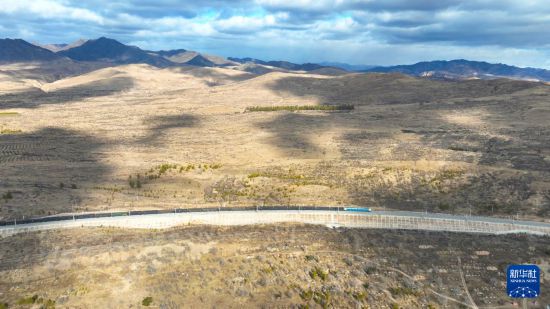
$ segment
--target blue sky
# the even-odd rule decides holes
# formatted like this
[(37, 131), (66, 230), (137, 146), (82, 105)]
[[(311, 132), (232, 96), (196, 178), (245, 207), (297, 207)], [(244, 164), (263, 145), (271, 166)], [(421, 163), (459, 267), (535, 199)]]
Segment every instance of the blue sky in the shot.
[(375, 64), (384, 65), (413, 63), (426, 60), (466, 58), (550, 69), (550, 5), (547, 0), (293, 0), (211, 0), (195, 1), (159, 0), (0, 0), (0, 37), (22, 38), (31, 42), (48, 43), (66, 43), (82, 38), (110, 37), (146, 49), (169, 49), (184, 48), (223, 56), (252, 57), (268, 60), (288, 60), (296, 62), (316, 62), (329, 61), (356, 64)]

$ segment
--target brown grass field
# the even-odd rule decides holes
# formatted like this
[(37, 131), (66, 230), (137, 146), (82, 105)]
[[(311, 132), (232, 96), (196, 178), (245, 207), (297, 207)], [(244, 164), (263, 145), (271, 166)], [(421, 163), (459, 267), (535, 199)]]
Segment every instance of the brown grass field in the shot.
[[(181, 68), (159, 69), (143, 65), (131, 65), (96, 69), (92, 64), (61, 74), (46, 65), (0, 65), (0, 195), (0, 220), (71, 212), (229, 205), (357, 205), (377, 208), (419, 210), (456, 213), (545, 218), (550, 214), (550, 86), (539, 83), (505, 80), (436, 81), (393, 74), (352, 74), (331, 76), (279, 71), (257, 76), (234, 68)], [(353, 105), (355, 109), (347, 111), (320, 110), (247, 112), (248, 107), (309, 106), (313, 105)]]
[(479, 308), (518, 308), (519, 303), (506, 296), (505, 268), (512, 263), (534, 263), (540, 266), (543, 275), (540, 298), (527, 302), (528, 308), (544, 308), (550, 301), (548, 277), (550, 270), (550, 239), (545, 237), (514, 235), (498, 236), (412, 231), (331, 229), (319, 226), (280, 225), (276, 226), (219, 227), (183, 227), (161, 231), (88, 228), (21, 234), (0, 240), (0, 304), (8, 304), (9, 308), (127, 308), (147, 308), (141, 304), (150, 296), (152, 308), (433, 308), (473, 308), (467, 292)]

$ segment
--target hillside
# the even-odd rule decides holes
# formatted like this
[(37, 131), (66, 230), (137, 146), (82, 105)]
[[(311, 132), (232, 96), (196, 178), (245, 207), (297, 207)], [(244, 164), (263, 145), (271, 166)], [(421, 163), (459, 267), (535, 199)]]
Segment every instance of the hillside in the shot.
[[(3, 165), (2, 194), (11, 193), (12, 199), (0, 199), (0, 220), (75, 211), (158, 208), (255, 205), (364, 205), (370, 207), (501, 216), (520, 215), (539, 220), (550, 215), (549, 150), (547, 145), (550, 87), (540, 83), (502, 79), (488, 80), (440, 81), (391, 73), (349, 74), (334, 76), (295, 72), (244, 72), (234, 68), (182, 66), (161, 69), (141, 63), (106, 68), (52, 82), (37, 82), (44, 77), (36, 69), (12, 65), (9, 75), (1, 78), (0, 98), (5, 116), (0, 116), (0, 161)], [(317, 105), (353, 106), (353, 109), (334, 110)]]

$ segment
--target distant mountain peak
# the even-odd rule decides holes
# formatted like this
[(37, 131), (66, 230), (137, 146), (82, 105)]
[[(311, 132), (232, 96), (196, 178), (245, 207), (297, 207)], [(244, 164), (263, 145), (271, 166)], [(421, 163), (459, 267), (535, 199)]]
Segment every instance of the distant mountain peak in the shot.
[(9, 62), (42, 61), (47, 61), (59, 59), (60, 57), (51, 51), (36, 45), (30, 43), (21, 39), (0, 39), (0, 62)]
[(61, 43), (57, 44), (56, 43), (46, 44), (32, 43), (35, 45), (49, 50), (55, 53), (72, 48), (80, 46), (88, 41), (84, 39), (80, 39), (70, 44), (65, 43)]
[(203, 56), (199, 54), (198, 54), (190, 60), (186, 62), (185, 63), (185, 64), (190, 65), (205, 67), (213, 67), (217, 65)]
[(153, 55), (137, 47), (126, 45), (116, 40), (105, 37), (100, 37), (100, 38), (86, 41), (82, 45), (59, 52), (59, 54), (66, 56), (74, 60), (81, 61), (100, 61), (111, 62), (119, 64), (142, 63), (148, 64), (159, 67), (164, 67), (172, 65), (170, 61), (157, 55)]

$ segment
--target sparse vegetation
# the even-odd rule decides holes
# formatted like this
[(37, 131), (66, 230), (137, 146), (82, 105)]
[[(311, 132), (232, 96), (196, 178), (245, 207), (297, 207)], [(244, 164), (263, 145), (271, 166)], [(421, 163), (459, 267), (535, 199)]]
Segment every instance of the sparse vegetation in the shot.
[(248, 112), (268, 112), (285, 111), (289, 111), (293, 112), (298, 111), (348, 111), (354, 109), (354, 105), (300, 105), (302, 106), (295, 105), (287, 106), (281, 105), (279, 106), (257, 106), (247, 107), (245, 111)]
[(0, 134), (17, 134), (22, 133), (22, 130), (17, 129), (1, 128), (0, 129)]
[[(114, 276), (127, 276), (131, 280), (130, 293), (141, 293), (143, 285), (156, 293), (149, 307), (162, 307), (168, 304), (185, 304), (191, 307), (211, 307), (221, 297), (225, 297), (228, 306), (236, 302), (245, 307), (252, 307), (276, 300), (283, 308), (301, 305), (315, 307), (335, 306), (346, 307), (368, 306), (372, 308), (390, 308), (394, 302), (401, 308), (415, 308), (419, 304), (434, 304), (435, 308), (443, 307), (447, 300), (431, 292), (431, 289), (448, 297), (459, 298), (451, 289), (462, 287), (456, 282), (457, 270), (448, 266), (461, 257), (467, 276), (475, 272), (478, 276), (468, 278), (468, 285), (477, 291), (473, 296), (480, 307), (498, 306), (500, 301), (508, 301), (507, 295), (502, 292), (503, 279), (482, 280), (495, 274), (494, 268), (504, 267), (509, 263), (521, 263), (546, 259), (545, 248), (549, 247), (549, 239), (545, 237), (521, 235), (492, 236), (488, 235), (369, 229), (329, 229), (321, 226), (278, 225), (235, 227), (189, 226), (165, 230), (127, 230), (115, 228), (83, 228), (40, 234), (41, 244), (55, 243), (57, 255), (49, 254), (49, 247), (39, 255), (29, 253), (29, 245), (38, 234), (28, 233), (0, 239), (0, 245), (6, 253), (15, 258), (3, 260), (4, 280), (0, 279), (0, 285), (6, 285), (14, 274), (31, 269), (21, 261), (29, 261), (38, 267), (48, 265), (59, 274), (56, 282), (30, 271), (28, 277), (19, 279), (19, 291), (6, 290), (2, 300), (15, 304), (22, 293), (39, 292), (48, 281), (48, 297), (58, 299), (61, 307), (77, 307), (84, 303), (93, 303), (102, 308), (116, 302), (118, 307), (143, 306), (140, 299), (125, 298), (111, 292), (113, 285), (94, 274), (93, 267), (101, 267)], [(146, 265), (143, 272), (126, 272), (126, 263), (136, 263), (135, 259), (121, 259), (111, 254), (118, 247), (118, 256), (139, 256), (139, 263)], [(417, 284), (408, 277), (427, 276), (426, 269), (434, 269), (437, 273), (428, 286)], [(76, 249), (82, 259), (95, 257), (88, 268), (69, 264)], [(524, 256), (510, 260), (509, 249), (510, 245), (524, 252)], [(489, 250), (491, 258), (473, 258), (477, 250)], [(89, 277), (84, 288), (74, 273)], [(39, 307), (47, 302), (36, 296), (34, 306)], [(319, 273), (331, 269), (329, 276), (323, 281)], [(354, 261), (350, 267), (341, 260), (346, 256)], [(201, 294), (195, 294), (188, 287), (201, 287)], [(95, 299), (97, 293), (106, 293), (106, 299)], [(361, 271), (375, 266), (377, 271), (368, 273)], [(547, 302), (550, 296), (541, 294), (541, 301)], [(540, 288), (547, 289), (550, 282), (545, 281)], [(428, 242), (430, 247), (418, 247)], [(60, 295), (70, 295), (67, 300)]]
[(17, 116), (20, 114), (17, 112), (0, 112), (0, 117), (7, 116)]
[(410, 288), (406, 287), (392, 287), (388, 289), (392, 295), (396, 297), (399, 296), (417, 296), (418, 294), (418, 292)]

